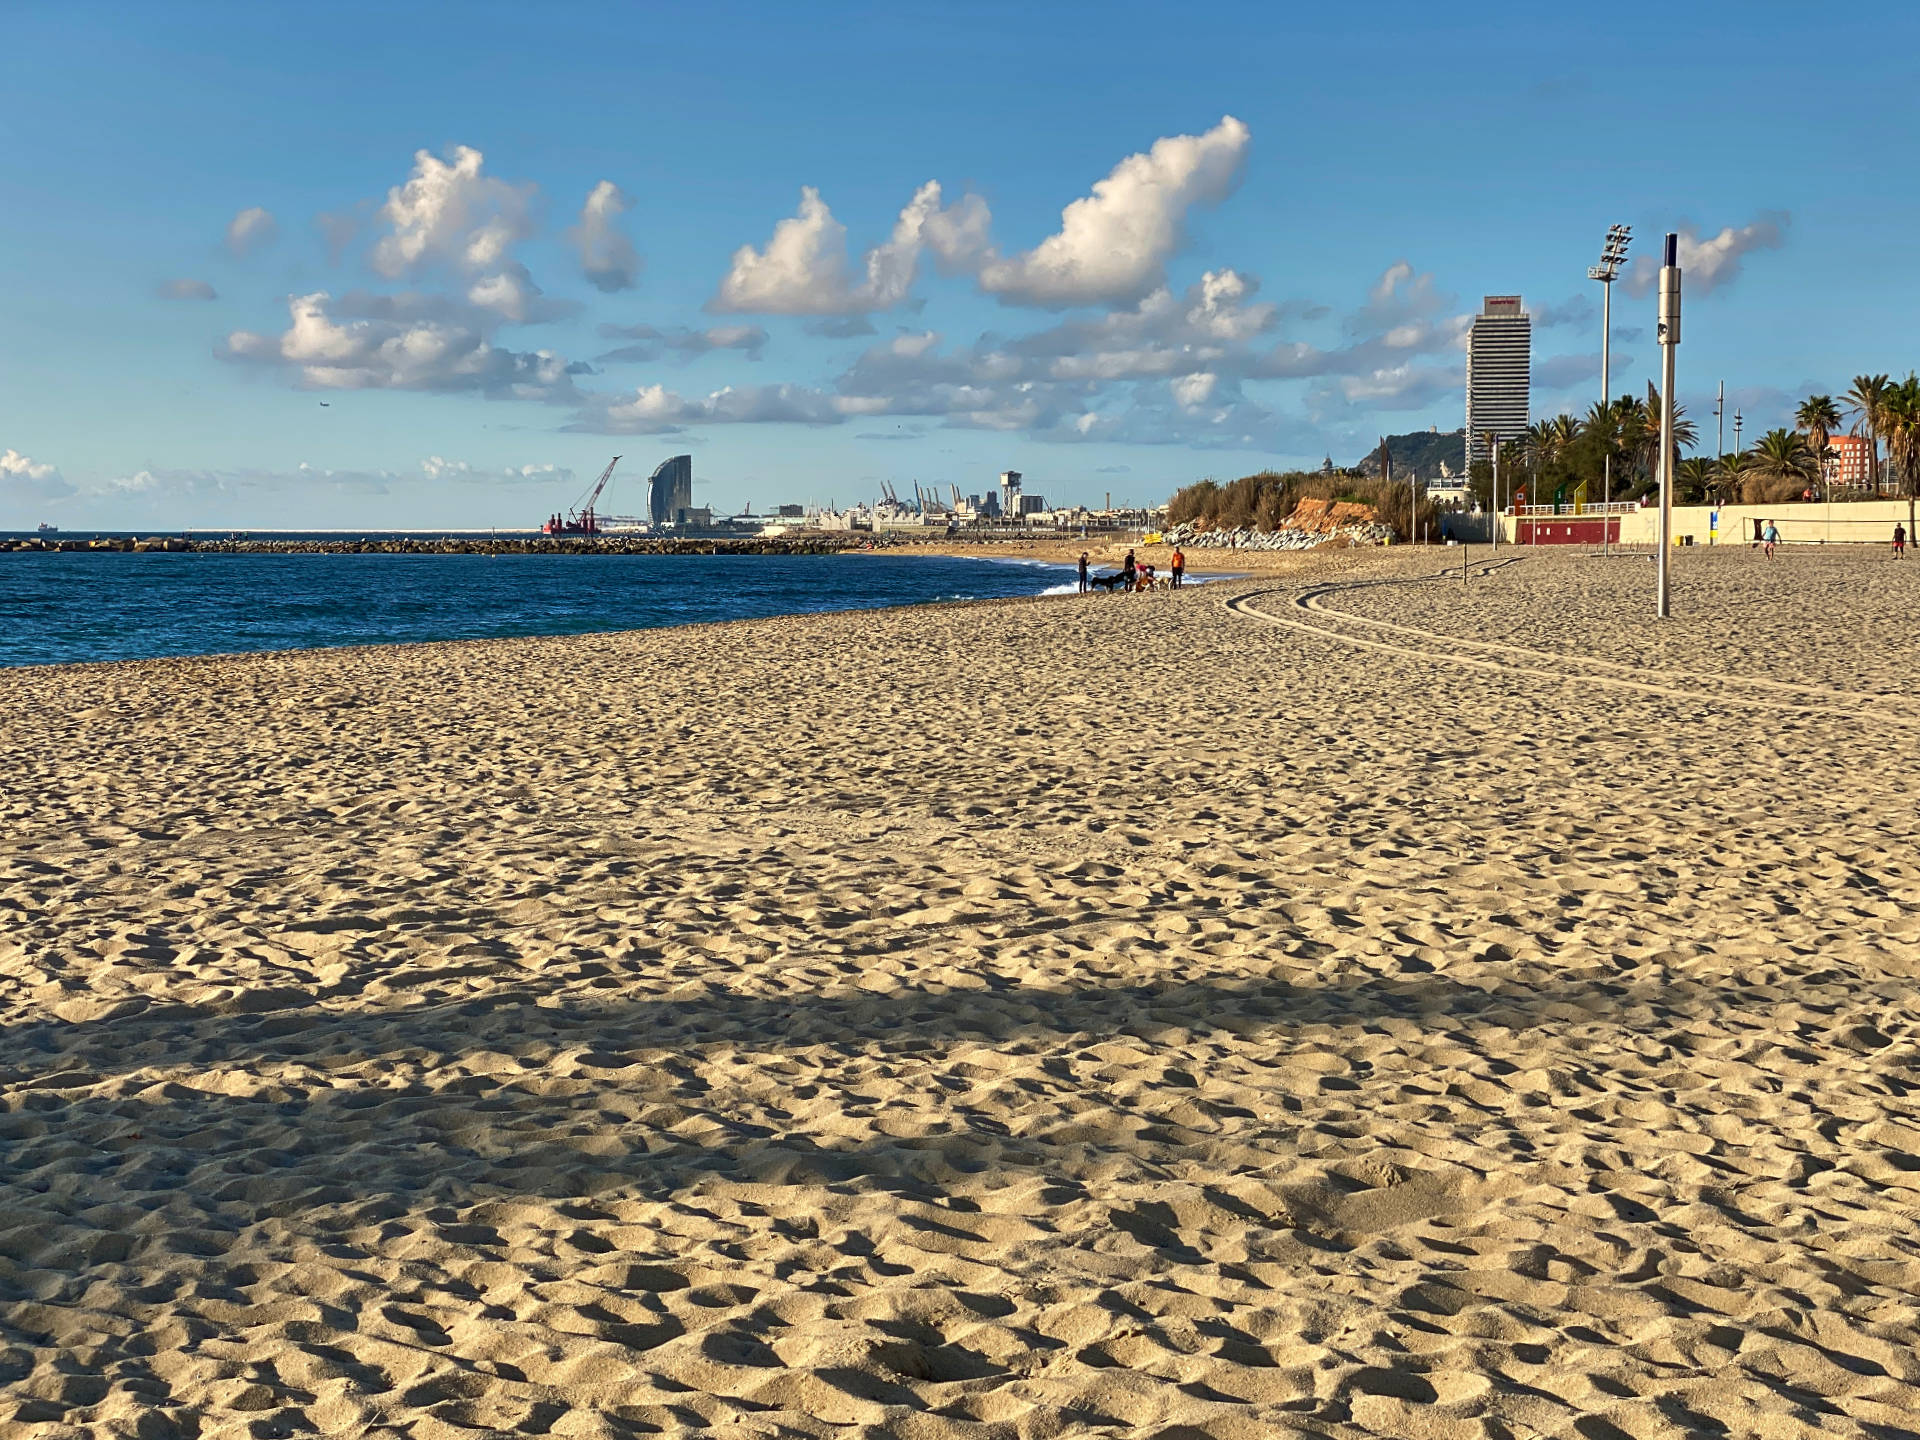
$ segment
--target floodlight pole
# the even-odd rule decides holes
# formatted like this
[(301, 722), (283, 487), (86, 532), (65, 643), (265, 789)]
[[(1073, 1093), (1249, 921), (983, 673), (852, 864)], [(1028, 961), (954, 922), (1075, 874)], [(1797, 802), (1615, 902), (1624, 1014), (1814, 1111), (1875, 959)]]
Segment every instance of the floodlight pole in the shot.
[(1610, 316), (1611, 285), (1625, 259), (1631, 236), (1631, 226), (1615, 225), (1609, 227), (1599, 265), (1589, 269), (1589, 278), (1603, 284), (1602, 389), (1602, 417), (1608, 424), (1607, 446), (1603, 453), (1603, 553), (1610, 553), (1611, 461), (1614, 437), (1611, 433), (1610, 364), (1611, 321)]
[[(1610, 309), (1612, 274), (1609, 270), (1602, 278), (1603, 292), (1602, 391), (1603, 419), (1610, 425)], [(1611, 501), (1610, 497), (1612, 434), (1608, 433), (1603, 456), (1603, 554), (1610, 553)]]
[(1664, 263), (1659, 273), (1659, 287), (1657, 335), (1662, 357), (1660, 486), (1657, 569), (1657, 616), (1670, 618), (1670, 573), (1671, 517), (1674, 461), (1675, 387), (1675, 351), (1680, 339), (1681, 299), (1681, 271), (1677, 262), (1677, 234), (1669, 231), (1665, 240)]

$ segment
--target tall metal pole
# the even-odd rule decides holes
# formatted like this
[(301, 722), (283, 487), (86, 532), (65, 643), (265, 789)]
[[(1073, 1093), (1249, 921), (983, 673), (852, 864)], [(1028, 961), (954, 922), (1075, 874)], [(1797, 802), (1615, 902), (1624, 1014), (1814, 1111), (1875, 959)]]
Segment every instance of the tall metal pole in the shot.
[(1717, 438), (1716, 459), (1724, 459), (1724, 431), (1725, 427), (1724, 406), (1725, 390), (1724, 381), (1720, 381), (1718, 387), (1716, 402)]
[[(1610, 319), (1611, 275), (1603, 281), (1602, 403), (1604, 407), (1603, 418), (1610, 424)], [(1609, 432), (1603, 454), (1603, 554), (1610, 553), (1611, 515), (1610, 503), (1611, 459), (1613, 447), (1613, 437)]]
[(1666, 236), (1664, 262), (1659, 274), (1658, 337), (1662, 358), (1660, 490), (1657, 567), (1657, 614), (1661, 619), (1670, 617), (1670, 578), (1671, 514), (1674, 464), (1675, 350), (1680, 340), (1681, 272), (1677, 262), (1677, 234), (1671, 231)]
[(1601, 418), (1608, 426), (1607, 446), (1603, 454), (1603, 553), (1610, 553), (1611, 519), (1611, 464), (1613, 445), (1610, 387), (1611, 285), (1625, 260), (1631, 237), (1631, 226), (1615, 224), (1608, 228), (1599, 265), (1589, 268), (1588, 277), (1603, 284), (1603, 320), (1601, 394), (1602, 407)]

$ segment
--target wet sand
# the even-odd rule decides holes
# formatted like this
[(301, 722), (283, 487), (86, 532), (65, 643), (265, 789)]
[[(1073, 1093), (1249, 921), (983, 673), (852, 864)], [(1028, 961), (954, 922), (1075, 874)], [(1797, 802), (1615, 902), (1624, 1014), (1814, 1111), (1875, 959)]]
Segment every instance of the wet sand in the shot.
[(1920, 1406), (1920, 998), (1920, 690), (1913, 653), (1920, 570), (1874, 552), (1680, 555), (1674, 621), (1655, 632), (1647, 561), (1536, 554), (1472, 581), (1427, 579), (1458, 552), (1366, 552), (1182, 593), (998, 602), (623, 634), (0, 672), (9, 771), (0, 791), (0, 1428), (17, 1435), (607, 1435), (1039, 1437), (1906, 1435)]

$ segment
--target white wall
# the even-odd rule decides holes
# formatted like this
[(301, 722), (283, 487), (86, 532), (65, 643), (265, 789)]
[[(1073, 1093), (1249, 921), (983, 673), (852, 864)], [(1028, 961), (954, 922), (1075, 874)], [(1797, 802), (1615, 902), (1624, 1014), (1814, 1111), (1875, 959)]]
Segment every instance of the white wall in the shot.
[[(1717, 543), (1751, 543), (1756, 522), (1774, 521), (1785, 543), (1853, 543), (1890, 544), (1893, 527), (1908, 523), (1908, 501), (1900, 500), (1729, 506), (1719, 509)], [(1691, 534), (1694, 545), (1708, 545), (1710, 506), (1674, 506), (1671, 532), (1676, 541)], [(1620, 543), (1653, 545), (1657, 541), (1658, 505), (1647, 505), (1621, 519)]]
[[(1785, 544), (1820, 543), (1890, 544), (1894, 524), (1908, 525), (1909, 503), (1905, 498), (1873, 501), (1726, 506), (1719, 509), (1717, 535), (1710, 534), (1709, 521), (1713, 506), (1674, 506), (1671, 533), (1678, 544), (1691, 535), (1694, 545), (1751, 543), (1756, 522), (1774, 521)], [(1619, 544), (1653, 545), (1657, 541), (1658, 505), (1649, 504), (1620, 517)], [(1502, 539), (1512, 541), (1516, 536), (1517, 517), (1502, 515)]]

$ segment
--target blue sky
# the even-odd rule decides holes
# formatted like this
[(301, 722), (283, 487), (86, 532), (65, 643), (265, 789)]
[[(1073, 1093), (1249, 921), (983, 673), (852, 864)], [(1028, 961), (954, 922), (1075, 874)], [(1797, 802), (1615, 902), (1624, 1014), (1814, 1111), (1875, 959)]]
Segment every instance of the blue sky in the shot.
[[(1189, 479), (1363, 455), (1379, 434), (1461, 423), (1461, 326), (1487, 292), (1521, 292), (1536, 317), (1534, 413), (1583, 408), (1597, 396), (1598, 287), (1584, 279), (1608, 223), (1632, 223), (1641, 256), (1671, 227), (1690, 243), (1680, 397), (1710, 437), (1713, 384), (1724, 379), (1752, 438), (1813, 389), (1843, 392), (1855, 373), (1913, 368), (1915, 200), (1893, 161), (1915, 120), (1911, 65), (1920, 12), (1817, 12), (1785, 4), (1675, 5), (1672, 20), (1517, 4), (816, 6), (41, 4), (0, 5), (9, 82), (0, 135), (0, 529), (45, 520), (75, 528), (527, 525), (571, 501), (614, 452), (630, 478), (680, 450), (694, 453), (701, 503), (850, 502), (917, 479), (976, 493), (1008, 466), (1053, 500), (1155, 502)], [(1615, 391), (1640, 387), (1654, 367), (1649, 296), (1631, 277), (1615, 291)]]

